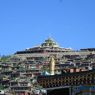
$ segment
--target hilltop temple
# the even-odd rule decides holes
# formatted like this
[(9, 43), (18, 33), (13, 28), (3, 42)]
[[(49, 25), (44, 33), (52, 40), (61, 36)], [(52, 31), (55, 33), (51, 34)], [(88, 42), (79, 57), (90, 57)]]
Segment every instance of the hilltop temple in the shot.
[(61, 57), (63, 53), (66, 52), (72, 52), (72, 49), (68, 48), (63, 48), (59, 47), (59, 45), (51, 38), (46, 39), (41, 45), (31, 48), (27, 49), (26, 49), (23, 51), (18, 51), (17, 50), (16, 55), (24, 59), (31, 59), (39, 57), (48, 57), (53, 54), (54, 55), (61, 55)]

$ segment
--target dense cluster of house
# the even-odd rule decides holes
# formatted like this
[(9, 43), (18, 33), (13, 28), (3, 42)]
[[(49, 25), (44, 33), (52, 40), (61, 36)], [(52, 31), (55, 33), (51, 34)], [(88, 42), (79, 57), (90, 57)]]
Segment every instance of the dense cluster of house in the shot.
[(79, 51), (75, 51), (71, 49), (67, 48), (61, 48), (50, 38), (46, 40), (45, 41), (45, 42), (40, 45), (40, 46), (27, 49), (23, 51), (19, 51), (7, 58), (6, 59), (6, 60), (1, 58), (0, 61), (0, 94), (5, 95), (35, 95), (40, 93), (41, 95), (42, 93), (44, 94), (46, 93), (44, 88), (40, 86), (37, 82), (37, 76), (42, 75), (46, 76), (50, 75), (51, 57), (52, 56), (53, 56), (55, 61), (55, 65), (53, 69), (54, 69), (54, 75), (59, 75), (68, 73), (81, 72), (90, 70), (95, 69), (95, 50), (90, 48), (91, 49), (83, 49)]

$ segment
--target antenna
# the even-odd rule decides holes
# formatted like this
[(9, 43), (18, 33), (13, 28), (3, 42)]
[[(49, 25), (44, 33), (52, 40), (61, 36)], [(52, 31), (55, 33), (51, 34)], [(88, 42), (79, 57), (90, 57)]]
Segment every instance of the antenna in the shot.
[(51, 38), (51, 35), (50, 32), (48, 38)]

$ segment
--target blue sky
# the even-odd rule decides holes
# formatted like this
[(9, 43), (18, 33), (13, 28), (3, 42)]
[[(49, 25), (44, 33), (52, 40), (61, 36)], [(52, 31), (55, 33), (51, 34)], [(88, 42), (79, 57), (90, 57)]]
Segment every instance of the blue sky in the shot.
[(1, 55), (6, 54), (12, 54), (19, 50), (22, 50), (26, 48), (32, 47), (41, 43), (50, 36), (53, 37), (54, 40), (58, 42), (61, 47), (66, 47), (66, 48), (70, 47), (77, 50), (77, 49), (84, 48), (95, 47), (95, 0), (0, 0), (0, 53)]

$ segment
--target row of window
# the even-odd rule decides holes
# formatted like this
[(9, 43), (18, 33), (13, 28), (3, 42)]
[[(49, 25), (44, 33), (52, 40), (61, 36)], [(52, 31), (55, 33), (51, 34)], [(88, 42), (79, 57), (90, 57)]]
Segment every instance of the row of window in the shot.
[(57, 86), (61, 86), (64, 85), (62, 86), (74, 85), (72, 86), (77, 85), (85, 85), (90, 84), (88, 85), (93, 84), (95, 84), (95, 75), (91, 74), (93, 75), (86, 74), (88, 75), (73, 76), (67, 77), (59, 77), (51, 78), (47, 77), (49, 78), (45, 78), (43, 79), (38, 81), (40, 85), (43, 85), (41, 86), (48, 88), (46, 87), (50, 87), (55, 86), (53, 87)]

